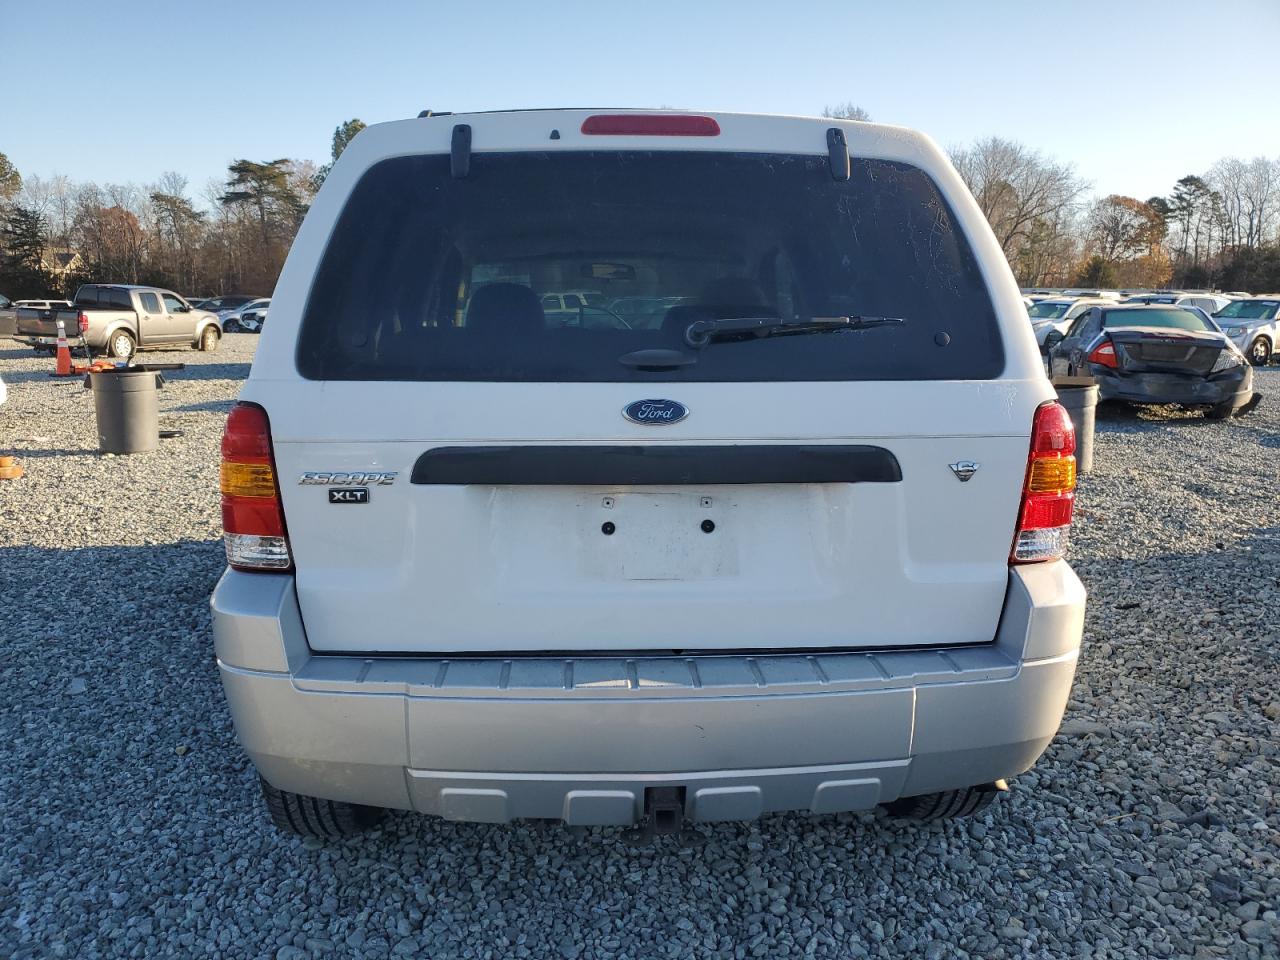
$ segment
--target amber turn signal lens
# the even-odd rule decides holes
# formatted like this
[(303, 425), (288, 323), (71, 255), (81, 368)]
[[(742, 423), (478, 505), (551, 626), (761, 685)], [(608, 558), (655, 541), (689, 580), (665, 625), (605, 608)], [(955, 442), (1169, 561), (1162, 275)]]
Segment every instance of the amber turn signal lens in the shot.
[(1026, 490), (1031, 493), (1060, 493), (1074, 489), (1076, 481), (1076, 465), (1074, 456), (1067, 457), (1036, 459), (1031, 462)]
[(222, 494), (226, 496), (255, 497), (275, 497), (275, 484), (273, 470), (269, 464), (259, 463), (229, 462), (224, 461), (221, 465), (220, 476), (220, 489)]

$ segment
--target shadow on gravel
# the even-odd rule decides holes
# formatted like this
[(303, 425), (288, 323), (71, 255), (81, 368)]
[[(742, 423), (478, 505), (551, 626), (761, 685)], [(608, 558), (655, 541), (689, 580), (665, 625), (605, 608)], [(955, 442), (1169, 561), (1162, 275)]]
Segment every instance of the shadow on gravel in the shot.
[(165, 373), (166, 379), (173, 382), (180, 382), (186, 380), (202, 381), (207, 380), (244, 380), (249, 375), (251, 364), (247, 362), (227, 362), (225, 363), (212, 363), (188, 364), (185, 369)]
[(237, 401), (233, 398), (228, 400), (208, 401), (182, 405), (162, 409), (161, 414), (213, 412), (227, 414)]
[(100, 456), (100, 451), (95, 448), (73, 449), (42, 449), (8, 448), (8, 452), (17, 456), (19, 460), (33, 458), (58, 458), (72, 456)]

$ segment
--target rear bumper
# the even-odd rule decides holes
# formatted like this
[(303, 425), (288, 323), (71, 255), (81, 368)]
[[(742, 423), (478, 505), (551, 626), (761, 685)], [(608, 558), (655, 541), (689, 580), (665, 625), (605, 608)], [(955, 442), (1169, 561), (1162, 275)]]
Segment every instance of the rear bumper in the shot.
[(1119, 375), (1108, 368), (1090, 364), (1090, 370), (1099, 385), (1099, 400), (1120, 400), (1143, 404), (1163, 404), (1214, 405), (1230, 400), (1241, 406), (1249, 400), (1253, 392), (1253, 369), (1247, 364), (1210, 376), (1168, 373), (1131, 373)]
[(263, 776), (276, 787), (301, 793), (466, 820), (500, 822), (521, 817), (559, 818), (571, 824), (628, 824), (640, 817), (647, 786), (686, 787), (686, 816), (700, 820), (739, 820), (782, 809), (826, 813), (865, 809), (895, 798), (1011, 777), (1030, 767), (1057, 731), (1074, 675), (1084, 612), (1085, 590), (1067, 564), (1060, 562), (1014, 569), (996, 642), (986, 646), (903, 652), (629, 658), (598, 657), (459, 660), (314, 656), (308, 650), (290, 576), (226, 572), (211, 599), (219, 668), (239, 738)]

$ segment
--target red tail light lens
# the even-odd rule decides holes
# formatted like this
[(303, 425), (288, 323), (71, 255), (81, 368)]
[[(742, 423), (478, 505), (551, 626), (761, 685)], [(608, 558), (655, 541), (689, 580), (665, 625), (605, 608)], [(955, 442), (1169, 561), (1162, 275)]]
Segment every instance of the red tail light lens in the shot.
[(80, 312), (77, 319), (78, 327), (81, 333), (83, 333), (87, 331), (89, 327), (89, 321), (86, 313)]
[(282, 571), (292, 569), (292, 562), (272, 453), (269, 420), (264, 409), (254, 404), (238, 402), (229, 415), (223, 436), (220, 481), (224, 540), (229, 564), (235, 569)]
[(581, 133), (589, 135), (681, 136), (718, 136), (721, 132), (718, 123), (713, 117), (696, 115), (630, 114), (592, 115), (581, 124)]
[(1114, 369), (1119, 368), (1114, 344), (1109, 340), (1104, 340), (1087, 357), (1087, 362)]
[(1033, 422), (1031, 442), (1017, 529), (1010, 558), (1011, 563), (1028, 563), (1062, 558), (1065, 553), (1069, 538), (1076, 484), (1075, 441), (1074, 427), (1065, 409), (1054, 400), (1038, 407)]

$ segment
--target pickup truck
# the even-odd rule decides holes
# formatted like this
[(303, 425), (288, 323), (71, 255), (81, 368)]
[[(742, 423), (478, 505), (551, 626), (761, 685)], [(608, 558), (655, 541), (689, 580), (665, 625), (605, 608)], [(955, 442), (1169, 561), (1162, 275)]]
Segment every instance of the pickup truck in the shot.
[(48, 310), (21, 308), (17, 311), (17, 338), (39, 350), (48, 351), (57, 345), (57, 321), (62, 320), (68, 338), (82, 337), (89, 349), (127, 360), (136, 350), (187, 345), (209, 352), (216, 349), (221, 336), (221, 327), (215, 313), (193, 309), (181, 296), (164, 289), (137, 285), (85, 284), (78, 289), (72, 306)]

